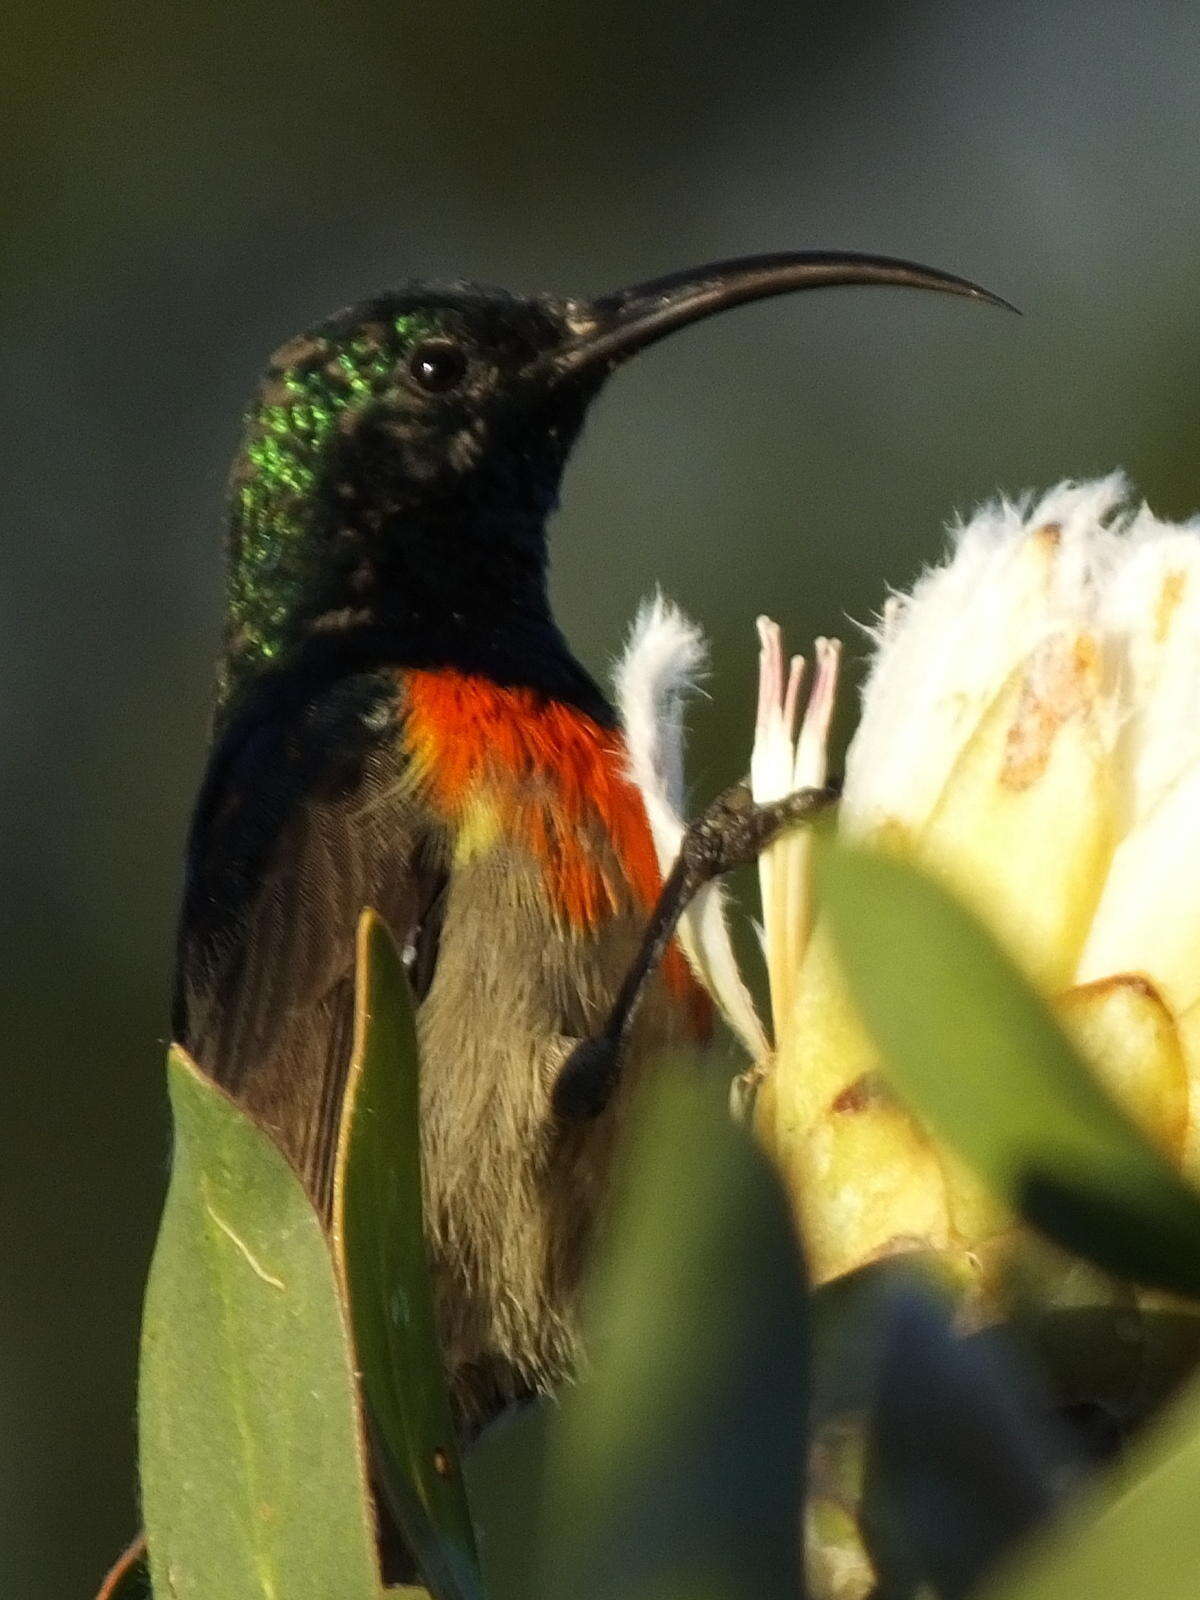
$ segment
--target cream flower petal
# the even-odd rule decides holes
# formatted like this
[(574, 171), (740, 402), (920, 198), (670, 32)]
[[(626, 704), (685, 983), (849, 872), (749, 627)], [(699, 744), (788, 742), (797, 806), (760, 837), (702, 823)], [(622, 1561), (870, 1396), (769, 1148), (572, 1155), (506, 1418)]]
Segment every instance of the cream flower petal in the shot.
[(1112, 559), (1111, 540), (1101, 523), (1116, 510), (1126, 489), (1121, 474), (1081, 487), (1064, 483), (1029, 510), (1003, 501), (984, 509), (953, 534), (949, 562), (925, 574), (908, 596), (887, 607), (863, 696), (862, 718), (847, 755), (841, 825), (855, 835), (904, 834), (919, 829), (936, 805), (954, 765), (1002, 683), (1051, 634), (1092, 619), (1096, 588)]
[(1160, 523), (1144, 508), (1130, 526), (1120, 561), (1106, 587), (1100, 609), (1099, 625), (1110, 642), (1111, 664), (1125, 712), (1117, 751), (1126, 803), (1122, 832), (1139, 824), (1188, 767), (1200, 760), (1200, 522), (1181, 529)]
[(1112, 801), (1107, 706), (1101, 694), (1098, 647), (1092, 634), (1063, 632), (1048, 637), (1005, 681), (963, 748), (932, 813), (913, 841), (918, 858), (951, 885), (989, 922), (1034, 979), (1051, 993), (1070, 983), (1096, 904), (1112, 844)]
[(1142, 976), (1125, 974), (1105, 978), (1074, 988), (1060, 999), (1058, 1013), (1081, 1050), (1093, 1061), (1103, 1082), (1140, 1125), (1171, 1157), (1182, 1159), (1187, 1123), (1188, 1087), (1183, 1047), (1172, 1014), (1154, 986)]
[(1119, 972), (1142, 972), (1149, 976), (1178, 1017), (1200, 1000), (1200, 763), (1178, 778), (1139, 825), (1126, 835), (1115, 851), (1076, 972), (1077, 982), (1090, 982)]

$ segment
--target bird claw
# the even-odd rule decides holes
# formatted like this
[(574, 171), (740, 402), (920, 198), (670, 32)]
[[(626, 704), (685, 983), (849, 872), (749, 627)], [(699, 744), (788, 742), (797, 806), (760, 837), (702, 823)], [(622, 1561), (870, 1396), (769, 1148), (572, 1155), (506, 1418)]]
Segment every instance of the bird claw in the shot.
[(726, 789), (686, 828), (676, 863), (665, 881), (639, 947), (603, 1029), (574, 1047), (558, 1074), (550, 1097), (554, 1113), (565, 1122), (592, 1120), (608, 1107), (620, 1079), (622, 1046), (629, 1033), (638, 1002), (689, 903), (705, 884), (735, 869), (750, 864), (788, 828), (810, 822), (838, 800), (838, 786), (800, 789), (774, 802), (755, 802), (748, 784), (743, 782)]
[(700, 886), (739, 867), (749, 866), (787, 829), (812, 820), (836, 801), (839, 792), (836, 785), (799, 789), (777, 801), (755, 802), (748, 784), (741, 781), (722, 792), (686, 829), (679, 854), (683, 862), (687, 893), (679, 910), (680, 916)]

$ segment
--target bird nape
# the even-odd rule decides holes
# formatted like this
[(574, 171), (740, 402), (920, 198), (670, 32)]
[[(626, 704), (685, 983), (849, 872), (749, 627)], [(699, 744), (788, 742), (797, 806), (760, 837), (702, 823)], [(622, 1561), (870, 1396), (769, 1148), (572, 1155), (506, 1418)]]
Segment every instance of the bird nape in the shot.
[(704, 1041), (710, 1008), (674, 946), (646, 983), (622, 1037), (619, 1072), (584, 1117), (565, 1114), (553, 1091), (564, 1062), (609, 1016), (662, 887), (643, 803), (625, 770), (621, 731), (602, 691), (572, 655), (549, 610), (545, 527), (589, 403), (620, 363), (676, 329), (747, 301), (819, 286), (873, 284), (929, 289), (1004, 304), (973, 283), (900, 260), (797, 252), (713, 264), (589, 301), (414, 284), (337, 315), (279, 349), (250, 408), (232, 482), (227, 621), (215, 740), (191, 829), (178, 949), (174, 1032), (202, 1066), (246, 1105), (296, 1165), (318, 1206), (328, 1212), (333, 1145), (350, 1048), (356, 918), (370, 904), (387, 920), (409, 957), (422, 1049), (421, 1115), (427, 1226), (440, 1336), (459, 1420), (468, 1432), (510, 1400), (550, 1386), (571, 1369), (575, 1295), (629, 1085), (660, 1052)]

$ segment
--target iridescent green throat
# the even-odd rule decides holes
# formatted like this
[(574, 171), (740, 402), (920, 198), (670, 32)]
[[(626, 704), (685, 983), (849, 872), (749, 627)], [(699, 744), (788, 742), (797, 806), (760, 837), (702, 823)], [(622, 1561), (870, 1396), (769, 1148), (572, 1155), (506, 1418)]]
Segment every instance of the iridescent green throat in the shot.
[(273, 664), (292, 642), (297, 620), (319, 585), (324, 555), (321, 519), (333, 488), (329, 479), (337, 432), (346, 413), (377, 398), (388, 386), (403, 350), (433, 329), (428, 316), (410, 315), (358, 327), (353, 337), (335, 339), (316, 333), (292, 342), (278, 353), (256, 400), (247, 413), (243, 447), (234, 467), (228, 564), (226, 654), (220, 670), (219, 697), (224, 701), (236, 683)]

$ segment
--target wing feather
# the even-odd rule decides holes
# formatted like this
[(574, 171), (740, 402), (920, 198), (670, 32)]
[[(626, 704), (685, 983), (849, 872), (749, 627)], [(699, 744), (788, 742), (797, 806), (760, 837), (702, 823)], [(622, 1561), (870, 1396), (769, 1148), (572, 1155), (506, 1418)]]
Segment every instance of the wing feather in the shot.
[(397, 674), (363, 673), (306, 694), (278, 694), (232, 721), (213, 751), (192, 827), (177, 966), (175, 1033), (200, 1064), (249, 1108), (295, 1162), (317, 1205), (327, 1209), (339, 1106), (352, 1045), (354, 930), (362, 908), (370, 904), (386, 919), (403, 946), (417, 948), (428, 966), (430, 942), (422, 927), (439, 898), (445, 878), (443, 830), (407, 780), (403, 693)]

